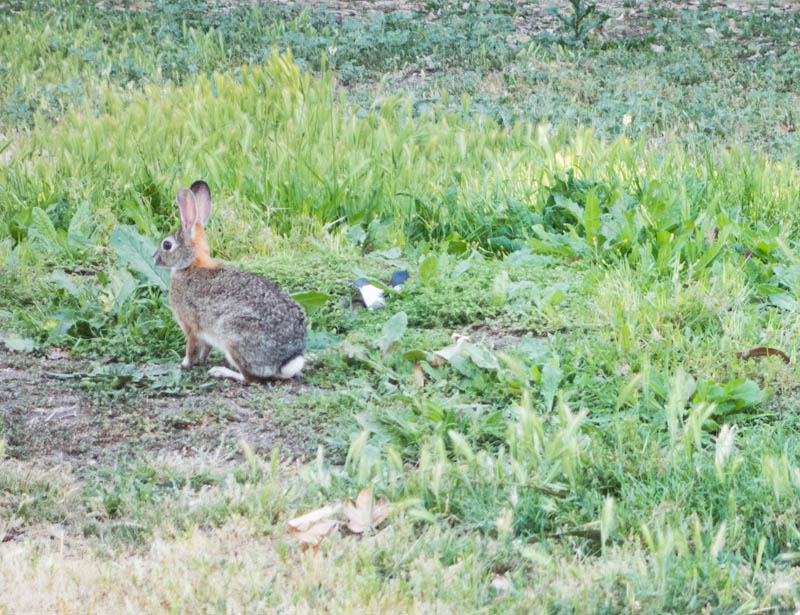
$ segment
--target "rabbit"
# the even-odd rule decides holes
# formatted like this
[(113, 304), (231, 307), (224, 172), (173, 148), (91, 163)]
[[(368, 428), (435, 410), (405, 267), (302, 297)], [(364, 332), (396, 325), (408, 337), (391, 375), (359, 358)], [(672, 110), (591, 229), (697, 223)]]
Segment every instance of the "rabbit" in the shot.
[(186, 353), (180, 367), (189, 368), (205, 360), (212, 346), (223, 353), (232, 369), (222, 366), (213, 367), (208, 372), (212, 377), (230, 378), (244, 383), (274, 377), (288, 379), (298, 374), (305, 364), (306, 326), (304, 309), (275, 283), (258, 274), (229, 268), (211, 258), (204, 228), (211, 214), (211, 195), (208, 185), (200, 179), (188, 189), (180, 188), (176, 200), (182, 224), (177, 231), (163, 239), (153, 257), (154, 264), (171, 271), (169, 298), (172, 311), (186, 338)]

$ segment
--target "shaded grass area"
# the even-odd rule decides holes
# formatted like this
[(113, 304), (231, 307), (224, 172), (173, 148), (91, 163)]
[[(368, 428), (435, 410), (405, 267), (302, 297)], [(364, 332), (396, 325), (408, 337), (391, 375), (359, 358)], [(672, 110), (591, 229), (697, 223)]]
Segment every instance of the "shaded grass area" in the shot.
[[(231, 68), (250, 57), (235, 49), (195, 71), (159, 72), (154, 62), (130, 88), (102, 73), (114, 46), (101, 42), (100, 65), (74, 64), (73, 52), (60, 56), (63, 73), (85, 69), (92, 87), (16, 134), (0, 178), (0, 326), (8, 363), (0, 373), (0, 513), (2, 610), (65, 611), (78, 603), (91, 613), (134, 607), (151, 612), (295, 609), (514, 612), (743, 612), (796, 609), (800, 453), (796, 439), (798, 307), (797, 212), (800, 178), (792, 156), (779, 160), (711, 138), (703, 150), (623, 138), (605, 142), (587, 129), (472, 117), (468, 100), (464, 109), (398, 96), (362, 108), (342, 95), (329, 71), (313, 78), (286, 55), (263, 55), (263, 66)], [(310, 360), (302, 382), (248, 389), (176, 370), (182, 339), (165, 303), (166, 278), (149, 265), (156, 238), (176, 225), (172, 194), (200, 176), (211, 183), (216, 210), (208, 232), (214, 253), (238, 266), (265, 273), (292, 292), (324, 292), (323, 304), (310, 314)], [(168, 36), (144, 25), (179, 23), (167, 4), (154, 3), (141, 12), (118, 14), (76, 4), (46, 15), (35, 7), (11, 18), (20, 40), (46, 26), (84, 36)], [(394, 503), (388, 524), (360, 539), (340, 526), (314, 550), (303, 552), (284, 530), (287, 519), (354, 495), (366, 485)], [(327, 13), (261, 6), (192, 16), (169, 36), (195, 37), (200, 51), (214, 49), (267, 10), (311, 27)], [(351, 282), (361, 276), (383, 284), (400, 268), (412, 277), (379, 311), (361, 309)], [(596, 44), (584, 52), (537, 50), (576, 71), (574, 62), (621, 48)], [(779, 348), (789, 356), (742, 360), (735, 353), (759, 346)], [(471, 340), (445, 362), (435, 357), (457, 331)], [(453, 56), (453, 70), (476, 63), (475, 56)], [(474, 20), (477, 16), (453, 11), (437, 18)], [(418, 14), (382, 18), (418, 24)], [(57, 72), (47, 59), (31, 70)], [(501, 17), (480, 27), (506, 27)]]

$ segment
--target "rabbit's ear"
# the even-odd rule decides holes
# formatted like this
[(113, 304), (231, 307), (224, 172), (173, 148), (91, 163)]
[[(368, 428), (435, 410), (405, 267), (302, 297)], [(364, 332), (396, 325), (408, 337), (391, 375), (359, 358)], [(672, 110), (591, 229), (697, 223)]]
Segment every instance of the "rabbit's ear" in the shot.
[(204, 227), (210, 216), (212, 207), (211, 200), (210, 189), (206, 182), (199, 180), (191, 184), (191, 190), (195, 197), (197, 212), (197, 218)]
[(185, 231), (191, 232), (191, 230), (197, 220), (197, 206), (194, 194), (189, 189), (181, 188), (178, 192), (176, 201), (179, 209), (182, 226)]

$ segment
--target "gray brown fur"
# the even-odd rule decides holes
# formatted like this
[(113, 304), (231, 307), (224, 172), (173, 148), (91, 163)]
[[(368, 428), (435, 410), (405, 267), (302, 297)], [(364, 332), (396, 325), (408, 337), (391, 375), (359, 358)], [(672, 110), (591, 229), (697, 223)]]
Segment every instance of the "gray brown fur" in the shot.
[(246, 381), (272, 377), (290, 377), (302, 368), (306, 337), (305, 314), (302, 307), (275, 283), (257, 274), (224, 267), (210, 257), (203, 228), (211, 210), (210, 193), (205, 182), (195, 182), (190, 191), (183, 189), (177, 193), (182, 225), (177, 231), (163, 240), (154, 256), (154, 264), (171, 269), (170, 300), (172, 310), (186, 337), (186, 355), (181, 366), (190, 367), (205, 360), (212, 345), (219, 349), (238, 373), (222, 368), (213, 368), (210, 373)]

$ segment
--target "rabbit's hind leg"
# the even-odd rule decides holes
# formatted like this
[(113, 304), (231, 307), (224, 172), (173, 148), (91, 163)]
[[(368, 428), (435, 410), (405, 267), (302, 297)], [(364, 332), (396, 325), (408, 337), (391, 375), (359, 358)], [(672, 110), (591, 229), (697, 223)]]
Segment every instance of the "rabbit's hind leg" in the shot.
[(243, 374), (239, 372), (233, 370), (224, 366), (215, 366), (208, 371), (208, 374), (213, 377), (222, 378), (229, 378), (241, 382), (245, 382), (246, 380)]
[(248, 382), (253, 379), (249, 372), (244, 367), (244, 363), (236, 351), (233, 348), (222, 346), (217, 347), (223, 352), (230, 366), (236, 368), (235, 370), (222, 366), (218, 366), (210, 369), (208, 373), (211, 377), (228, 378), (243, 382)]

